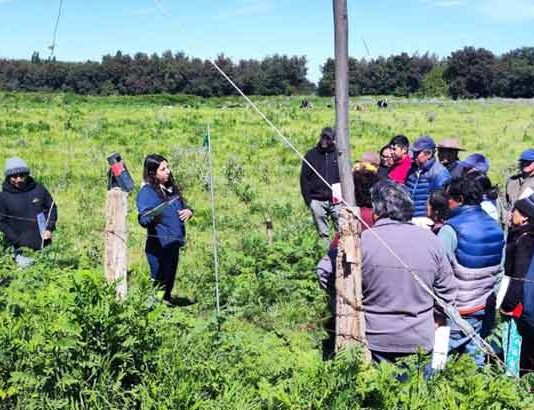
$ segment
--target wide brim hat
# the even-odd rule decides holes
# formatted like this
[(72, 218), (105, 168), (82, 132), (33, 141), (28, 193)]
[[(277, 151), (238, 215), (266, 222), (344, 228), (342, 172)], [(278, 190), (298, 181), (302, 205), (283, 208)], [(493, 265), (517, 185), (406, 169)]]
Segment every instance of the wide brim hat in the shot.
[(438, 149), (448, 149), (460, 151), (465, 151), (465, 150), (460, 144), (457, 138), (445, 138), (440, 141), (437, 145)]

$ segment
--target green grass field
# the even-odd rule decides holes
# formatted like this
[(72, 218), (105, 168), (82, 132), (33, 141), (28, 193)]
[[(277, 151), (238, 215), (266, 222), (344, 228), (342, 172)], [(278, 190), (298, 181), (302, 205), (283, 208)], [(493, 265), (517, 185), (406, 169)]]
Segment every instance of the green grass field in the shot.
[[(428, 384), (415, 376), (410, 383), (401, 384), (391, 380), (392, 367), (384, 366), (375, 371), (359, 363), (357, 350), (344, 353), (337, 361), (323, 362), (321, 356), (322, 327), (327, 313), (324, 297), (315, 280), (314, 266), (321, 254), (311, 219), (301, 199), (298, 181), (300, 161), (240, 98), (206, 99), (181, 96), (118, 97), (100, 98), (58, 94), (0, 94), (0, 134), (2, 161), (15, 154), (27, 160), (35, 177), (49, 188), (59, 207), (59, 221), (53, 245), (38, 257), (38, 264), (26, 271), (16, 270), (6, 250), (2, 254), (0, 297), (0, 408), (426, 408), (483, 409), (534, 408), (533, 398), (526, 391), (533, 381), (523, 380), (521, 385), (492, 368), (478, 373), (468, 361), (461, 359)], [(130, 298), (122, 304), (115, 301), (112, 290), (103, 283), (104, 208), (106, 189), (107, 155), (115, 150), (123, 156), (138, 187), (141, 182), (143, 156), (157, 152), (169, 158), (175, 176), (196, 214), (188, 226), (188, 243), (181, 256), (175, 294), (197, 300), (195, 305), (172, 310), (159, 306), (152, 310), (145, 308), (151, 292), (144, 254), (144, 230), (138, 225), (133, 192), (129, 204)], [(534, 145), (534, 104), (530, 101), (469, 101), (392, 99), (388, 110), (377, 110), (373, 98), (351, 99), (351, 106), (366, 105), (368, 111), (351, 110), (350, 129), (353, 159), (368, 150), (377, 150), (399, 132), (413, 139), (427, 132), (436, 139), (457, 135), (469, 152), (481, 152), (490, 159), (490, 177), (501, 186), (521, 151)], [(315, 144), (322, 126), (335, 124), (331, 99), (312, 98), (313, 110), (299, 110), (300, 97), (256, 97), (254, 101), (302, 153)], [(208, 123), (211, 130), (221, 266), (222, 316), (216, 321), (207, 158), (202, 144)], [(269, 216), (274, 222), (275, 242), (267, 245), (264, 222)]]

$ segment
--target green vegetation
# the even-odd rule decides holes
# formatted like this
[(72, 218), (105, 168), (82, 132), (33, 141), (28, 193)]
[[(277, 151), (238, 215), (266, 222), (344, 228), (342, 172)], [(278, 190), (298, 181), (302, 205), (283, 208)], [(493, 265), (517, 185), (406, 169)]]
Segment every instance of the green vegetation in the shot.
[[(139, 52), (131, 56), (118, 51), (115, 55), (105, 55), (100, 62), (89, 61), (78, 63), (42, 60), (37, 52), (32, 53), (31, 60), (0, 59), (0, 91), (51, 91), (72, 92), (85, 95), (140, 95), (169, 93), (174, 94), (181, 93), (205, 97), (238, 95), (236, 91), (215, 69), (210, 61), (188, 56), (181, 52), (166, 51), (160, 55)], [(422, 95), (429, 97), (449, 95), (455, 99), (496, 97), (517, 98), (534, 98), (534, 47), (523, 47), (495, 56), (491, 51), (481, 48), (465, 47), (452, 53), (444, 60), (430, 53), (409, 55), (405, 52), (391, 56), (366, 59), (349, 58), (349, 92), (351, 96), (389, 94), (400, 96)], [(292, 95), (311, 94), (316, 91), (319, 96), (334, 96), (334, 59), (328, 58), (321, 67), (322, 75), (317, 86), (307, 79), (307, 62), (304, 56), (281, 56), (276, 54), (259, 60), (244, 60), (234, 61), (221, 54), (214, 61), (248, 95)]]
[[(18, 94), (0, 93), (0, 134), (3, 159), (16, 154), (25, 158), (33, 169), (33, 174), (49, 188), (59, 205), (59, 222), (54, 242), (29, 270), (16, 270), (6, 249), (0, 252), (0, 409), (125, 408), (160, 409), (321, 409), (325, 408), (424, 409), (534, 409), (533, 379), (518, 382), (492, 367), (478, 372), (469, 361), (461, 358), (429, 382), (423, 382), (417, 358), (408, 364), (409, 382), (396, 382), (394, 366), (369, 367), (360, 361), (358, 348), (341, 353), (336, 360), (323, 362), (321, 349), (327, 312), (324, 296), (315, 281), (314, 266), (321, 254), (312, 223), (301, 199), (297, 183), (301, 162), (239, 98), (207, 99), (179, 96), (117, 97), (83, 97), (67, 94)], [(155, 152), (168, 156), (195, 214), (188, 227), (189, 242), (182, 254), (175, 294), (197, 300), (197, 304), (173, 309), (151, 303), (152, 290), (143, 251), (145, 231), (137, 225), (133, 197), (129, 216), (130, 294), (125, 302), (116, 302), (112, 288), (103, 282), (102, 259), (107, 156), (113, 150), (121, 153), (138, 185), (144, 155)], [(501, 184), (509, 166), (513, 166), (520, 151), (534, 142), (534, 111), (531, 103), (492, 101), (456, 103), (448, 100), (392, 100), (388, 110), (376, 110), (373, 98), (352, 100), (352, 104), (368, 105), (369, 110), (351, 112), (352, 157), (356, 158), (364, 151), (377, 149), (399, 131), (413, 138), (425, 132), (438, 138), (457, 134), (468, 150), (482, 152), (491, 159), (491, 177)], [(314, 145), (321, 127), (335, 121), (330, 99), (312, 98), (313, 110), (299, 110), (299, 97), (253, 98), (264, 112), (302, 152)], [(205, 153), (201, 146), (207, 123), (211, 125), (214, 158), (221, 268), (221, 318), (215, 316), (215, 296), (211, 249), (211, 221)], [(263, 223), (268, 216), (274, 221), (275, 242), (268, 246)]]

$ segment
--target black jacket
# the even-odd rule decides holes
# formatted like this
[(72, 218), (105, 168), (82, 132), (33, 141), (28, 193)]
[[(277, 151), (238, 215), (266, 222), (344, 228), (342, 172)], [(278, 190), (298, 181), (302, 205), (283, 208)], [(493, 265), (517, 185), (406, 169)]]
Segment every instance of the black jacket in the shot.
[(503, 311), (512, 311), (517, 305), (523, 301), (523, 279), (528, 271), (534, 252), (534, 224), (527, 224), (527, 225), (511, 228), (508, 233), (505, 260), (505, 274), (512, 277), (502, 304)]
[[(334, 144), (328, 149), (322, 149), (319, 144), (305, 154), (305, 158), (319, 173), (329, 184), (340, 183), (338, 164), (338, 153)], [(332, 193), (330, 187), (329, 189), (310, 168), (304, 161), (302, 164), (300, 179), (301, 192), (306, 205), (309, 205), (312, 199), (321, 200), (332, 200)]]
[(3, 184), (2, 192), (0, 192), (0, 230), (9, 244), (17, 248), (23, 246), (38, 250), (41, 249), (41, 237), (37, 221), (38, 214), (42, 212), (46, 221), (48, 217), (47, 229), (51, 231), (55, 229), (57, 218), (57, 206), (52, 206), (53, 199), (50, 194), (43, 185), (37, 183), (29, 176), (24, 188), (19, 189), (14, 186), (6, 179)]

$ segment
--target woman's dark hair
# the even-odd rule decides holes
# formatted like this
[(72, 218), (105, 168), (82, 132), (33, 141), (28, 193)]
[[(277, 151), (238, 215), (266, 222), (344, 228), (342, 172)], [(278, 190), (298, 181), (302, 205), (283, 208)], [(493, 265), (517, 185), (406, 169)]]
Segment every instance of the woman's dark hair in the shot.
[(450, 210), (448, 205), (448, 201), (449, 197), (443, 189), (439, 189), (434, 191), (430, 194), (428, 202), (432, 210), (432, 215), (428, 216), (435, 222), (442, 222), (449, 218)]
[[(156, 176), (157, 170), (162, 162), (168, 162), (166, 158), (160, 155), (156, 154), (150, 154), (145, 158), (143, 168), (143, 178), (144, 182), (152, 186), (159, 196), (164, 197), (167, 195), (160, 189), (160, 184), (157, 180)], [(171, 172), (168, 181), (165, 183), (165, 187), (172, 189), (173, 194), (180, 195), (181, 193), (181, 189), (176, 183)]]
[(414, 209), (414, 204), (406, 188), (389, 180), (381, 180), (374, 185), (371, 189), (371, 196), (373, 211), (379, 218), (388, 218), (402, 222), (407, 222), (412, 218)]
[(375, 183), (379, 181), (379, 177), (376, 172), (365, 168), (361, 168), (354, 171), (353, 176), (355, 192), (355, 197), (356, 205), (360, 207), (372, 208), (371, 195), (370, 190)]
[(495, 200), (498, 198), (499, 190), (497, 186), (493, 186), (491, 180), (486, 174), (479, 171), (473, 171), (469, 173), (464, 177), (472, 178), (476, 183), (480, 184), (481, 187), (486, 198), (490, 200)]
[(389, 144), (384, 146), (380, 149), (379, 154), (381, 157), (386, 149), (391, 149), (391, 147)]

